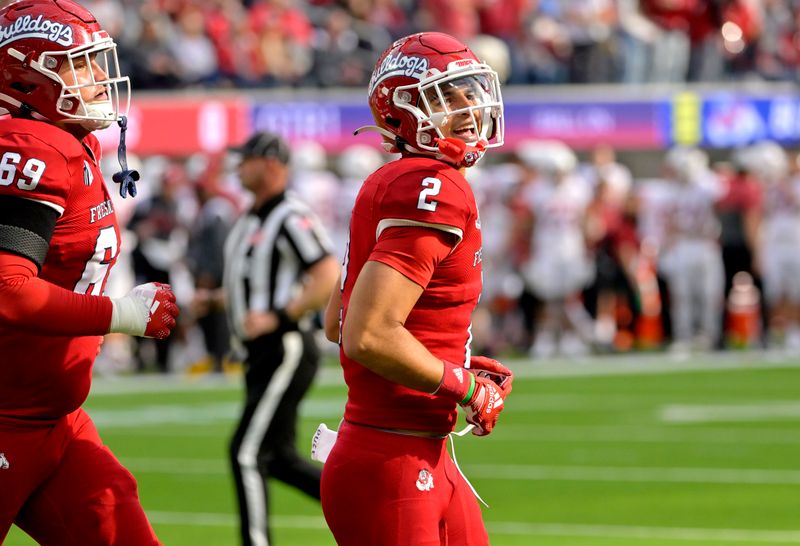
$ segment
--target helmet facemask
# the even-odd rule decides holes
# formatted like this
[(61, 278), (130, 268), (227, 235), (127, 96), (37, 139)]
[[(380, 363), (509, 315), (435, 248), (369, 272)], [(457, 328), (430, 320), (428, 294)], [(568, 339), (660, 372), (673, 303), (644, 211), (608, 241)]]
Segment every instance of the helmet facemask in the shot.
[[(130, 102), (130, 79), (121, 75), (116, 49), (116, 45), (105, 31), (93, 32), (91, 42), (63, 52), (44, 52), (32, 67), (52, 79), (61, 84), (61, 91), (56, 106), (56, 112), (65, 118), (61, 121), (74, 122), (89, 130), (104, 129), (127, 114)], [(82, 88), (105, 86), (107, 95), (107, 100), (86, 102), (81, 95)], [(66, 66), (71, 73), (74, 84), (68, 85), (56, 70)], [(108, 78), (96, 82), (92, 62), (98, 64)], [(76, 65), (89, 67), (84, 71), (88, 74), (89, 81), (79, 82)]]
[[(481, 142), (485, 148), (496, 147), (502, 145), (504, 132), (502, 112), (503, 106), (497, 74), (487, 65), (474, 63), (463, 67), (450, 68), (444, 72), (434, 74), (415, 84), (397, 87), (394, 93), (393, 101), (396, 106), (412, 114), (417, 121), (416, 141), (413, 145), (420, 150), (434, 153), (438, 152), (437, 140), (445, 138), (442, 128), (467, 115), (477, 124), (474, 137), (467, 139), (467, 144), (474, 146)], [(416, 95), (416, 104), (411, 104)], [(464, 62), (458, 60), (454, 64)]]

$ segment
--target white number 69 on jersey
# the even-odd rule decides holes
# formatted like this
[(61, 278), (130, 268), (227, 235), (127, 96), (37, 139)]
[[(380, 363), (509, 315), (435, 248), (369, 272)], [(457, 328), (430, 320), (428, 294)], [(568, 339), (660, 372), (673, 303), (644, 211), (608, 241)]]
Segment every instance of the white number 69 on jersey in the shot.
[(22, 169), (22, 173), (25, 177), (17, 177), (17, 167), (21, 162), (23, 158), (20, 154), (12, 151), (5, 152), (0, 160), (0, 186), (9, 186), (15, 182), (18, 188), (22, 190), (33, 190), (38, 184), (45, 170), (46, 166), (45, 162), (36, 158), (27, 159)]

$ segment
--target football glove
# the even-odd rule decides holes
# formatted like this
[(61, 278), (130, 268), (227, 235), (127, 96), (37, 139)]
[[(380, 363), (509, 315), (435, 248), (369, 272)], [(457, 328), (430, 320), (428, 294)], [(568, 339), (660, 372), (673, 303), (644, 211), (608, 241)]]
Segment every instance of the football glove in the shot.
[(501, 389), (490, 378), (477, 376), (473, 395), (467, 402), (462, 404), (465, 412), (466, 421), (474, 426), (472, 434), (478, 436), (488, 435), (494, 427), (500, 414), (504, 408), (504, 395)]
[(441, 383), (434, 394), (452, 399), (464, 408), (467, 422), (474, 425), (472, 433), (478, 436), (488, 435), (495, 425), (500, 412), (504, 409), (504, 399), (506, 394), (490, 377), (481, 377), (462, 367), (447, 361), (443, 361), (444, 371)]
[(509, 369), (498, 361), (494, 359), (482, 356), (472, 356), (470, 360), (470, 369), (480, 377), (487, 377), (496, 383), (500, 388), (503, 394), (505, 399), (512, 390), (513, 374)]
[(180, 312), (178, 307), (175, 303), (176, 299), (169, 285), (160, 283), (148, 283), (134, 287), (125, 297), (110, 300), (113, 306), (111, 324), (109, 333), (124, 333), (137, 336), (163, 339), (169, 336), (176, 323), (176, 319)]

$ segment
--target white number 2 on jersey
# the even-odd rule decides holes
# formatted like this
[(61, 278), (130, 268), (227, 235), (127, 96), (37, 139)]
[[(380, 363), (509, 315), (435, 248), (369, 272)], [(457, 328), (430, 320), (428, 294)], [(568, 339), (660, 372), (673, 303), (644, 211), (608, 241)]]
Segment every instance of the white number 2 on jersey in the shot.
[(436, 210), (438, 203), (436, 200), (429, 200), (429, 198), (438, 195), (441, 189), (441, 182), (438, 178), (429, 177), (424, 179), (421, 183), (424, 189), (422, 189), (419, 195), (417, 206), (418, 209), (430, 211), (432, 212)]
[(84, 294), (97, 295), (101, 295), (107, 279), (110, 266), (117, 254), (119, 246), (117, 236), (113, 225), (99, 229), (94, 255), (87, 261), (81, 278), (74, 288), (74, 292)]

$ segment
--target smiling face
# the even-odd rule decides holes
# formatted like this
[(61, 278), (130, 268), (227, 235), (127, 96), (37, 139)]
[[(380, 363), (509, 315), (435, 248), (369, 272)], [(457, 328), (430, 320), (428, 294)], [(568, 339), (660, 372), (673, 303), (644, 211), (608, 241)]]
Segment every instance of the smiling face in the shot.
[(489, 103), (488, 84), (481, 75), (473, 75), (447, 81), (435, 86), (427, 88), (424, 92), (424, 97), (431, 114), (444, 114), (439, 130), (445, 138), (452, 137), (471, 144), (479, 141), (482, 137), (484, 105)]

